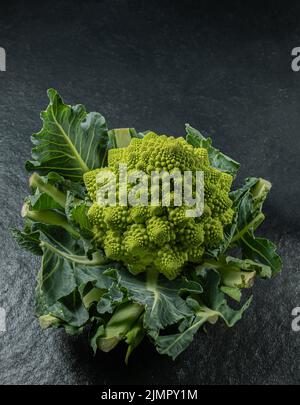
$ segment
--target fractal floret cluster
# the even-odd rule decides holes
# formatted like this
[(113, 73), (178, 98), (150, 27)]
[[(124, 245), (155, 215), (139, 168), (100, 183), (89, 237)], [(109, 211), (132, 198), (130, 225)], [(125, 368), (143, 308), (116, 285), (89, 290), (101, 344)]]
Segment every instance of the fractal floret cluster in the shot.
[[(233, 178), (228, 174), (211, 167), (207, 149), (194, 147), (187, 143), (184, 138), (175, 138), (171, 136), (160, 135), (150, 132), (142, 139), (132, 138), (128, 147), (109, 150), (108, 159), (108, 167), (93, 170), (84, 174), (84, 181), (92, 204), (88, 212), (88, 217), (94, 233), (94, 240), (110, 259), (122, 262), (132, 274), (137, 274), (151, 268), (155, 268), (169, 279), (173, 279), (178, 276), (188, 262), (201, 263), (204, 251), (213, 248), (218, 245), (223, 238), (223, 228), (232, 222), (234, 212), (229, 194)], [(172, 197), (172, 187), (170, 191), (170, 197), (171, 205), (167, 207), (162, 204), (155, 206), (150, 206), (150, 191), (149, 195), (149, 205), (129, 206), (102, 206), (97, 199), (97, 177), (101, 171), (111, 171), (117, 178), (116, 190), (120, 192), (118, 180), (120, 165), (126, 165), (128, 171), (143, 171), (148, 177), (149, 183), (152, 171), (173, 173), (178, 171), (182, 174), (187, 171), (195, 172), (201, 170), (204, 174), (204, 207), (203, 214), (198, 217), (187, 217), (186, 212), (186, 206), (176, 206)]]

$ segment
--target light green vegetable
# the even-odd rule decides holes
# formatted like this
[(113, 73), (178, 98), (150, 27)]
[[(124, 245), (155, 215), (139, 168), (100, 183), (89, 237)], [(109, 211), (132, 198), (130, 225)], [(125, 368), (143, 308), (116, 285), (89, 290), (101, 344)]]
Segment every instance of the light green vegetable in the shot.
[(150, 184), (151, 174), (154, 170), (168, 170), (172, 173), (176, 170), (182, 174), (186, 171), (193, 171), (200, 170), (204, 172), (204, 188), (205, 214), (198, 218), (190, 218), (185, 215), (185, 206), (158, 207), (157, 211), (150, 204), (150, 192), (147, 200), (149, 206), (126, 206), (104, 207), (96, 201), (97, 183), (97, 174), (108, 169), (98, 169), (85, 173), (83, 177), (88, 192), (93, 204), (89, 210), (88, 215), (97, 242), (100, 248), (104, 249), (106, 256), (111, 259), (120, 261), (127, 266), (130, 271), (135, 274), (154, 268), (170, 279), (177, 278), (187, 262), (201, 263), (205, 248), (212, 248), (217, 246), (223, 238), (223, 228), (231, 223), (233, 218), (232, 201), (229, 196), (230, 187), (233, 179), (231, 175), (210, 166), (207, 150), (203, 148), (195, 148), (187, 143), (183, 138), (176, 138), (158, 135), (151, 132), (142, 139), (133, 138), (126, 148), (108, 150), (108, 167), (114, 174), (118, 173), (118, 164), (126, 164), (129, 170), (143, 170), (147, 175)]
[[(13, 235), (21, 247), (42, 258), (37, 280), (36, 297), (36, 313), (42, 327), (63, 327), (68, 334), (80, 333), (87, 327), (90, 332), (90, 344), (94, 350), (109, 351), (121, 342), (127, 344), (126, 361), (146, 335), (153, 343), (159, 353), (168, 355), (174, 359), (188, 347), (197, 331), (207, 323), (212, 324), (222, 318), (229, 328), (239, 321), (253, 298), (243, 299), (243, 290), (251, 288), (257, 276), (267, 280), (281, 270), (281, 260), (273, 243), (254, 234), (265, 217), (262, 208), (272, 185), (264, 179), (249, 177), (238, 190), (231, 186), (240, 164), (212, 146), (212, 140), (204, 136), (197, 130), (186, 123), (186, 138), (158, 135), (152, 132), (137, 132), (132, 128), (108, 129), (104, 117), (98, 113), (87, 113), (82, 105), (71, 106), (64, 103), (56, 91), (49, 89), (50, 104), (42, 114), (43, 126), (41, 131), (33, 136), (32, 159), (26, 163), (26, 168), (33, 173), (28, 181), (32, 192), (25, 200), (22, 211), (25, 224), (23, 230), (13, 229)], [(191, 170), (194, 184), (196, 171), (204, 172), (204, 205), (202, 216), (190, 217), (186, 215), (187, 205), (176, 206), (173, 188), (160, 190), (161, 201), (155, 207), (148, 204), (105, 206), (98, 197), (99, 187), (104, 185), (110, 190), (110, 180), (101, 180), (101, 174), (108, 172), (116, 175), (117, 199), (124, 200), (124, 191), (120, 184), (119, 164), (127, 164), (128, 174), (143, 170), (146, 176), (138, 192), (149, 203), (151, 194), (145, 185), (149, 183), (152, 171), (167, 171), (173, 175)], [(231, 299), (241, 303), (238, 309), (230, 308)], [(128, 192), (137, 192), (131, 184)], [(167, 207), (162, 203), (169, 200), (171, 204)]]

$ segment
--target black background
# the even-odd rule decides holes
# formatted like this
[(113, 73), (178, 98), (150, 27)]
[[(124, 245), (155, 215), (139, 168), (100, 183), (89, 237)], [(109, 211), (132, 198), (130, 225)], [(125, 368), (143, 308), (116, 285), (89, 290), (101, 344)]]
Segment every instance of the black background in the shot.
[[(102, 1), (64, 1), (55, 2), (11, 1), (0, 5), (0, 45), (7, 51), (7, 72), (0, 72), (0, 189), (2, 202), (0, 259), (0, 305), (7, 310), (7, 332), (0, 335), (0, 384), (143, 384), (240, 384), (288, 384), (300, 382), (299, 345), (300, 334), (291, 330), (291, 309), (300, 305), (299, 284), (300, 244), (300, 188), (300, 74), (291, 70), (291, 49), (300, 45), (300, 4), (296, 2), (262, 2), (258, 5), (249, 2), (177, 1), (110, 0)], [(41, 331), (33, 313), (35, 278), (39, 263), (37, 259), (19, 249), (9, 235), (7, 228), (22, 224), (18, 212), (27, 193), (27, 177), (23, 164), (30, 153), (30, 134), (40, 129), (39, 112), (47, 105), (46, 88), (55, 87), (69, 104), (83, 103), (90, 110), (100, 111), (106, 118), (110, 127), (134, 127), (139, 130), (151, 129), (160, 133), (183, 135), (185, 121), (214, 137), (214, 145), (243, 163), (237, 183), (248, 175), (265, 177), (273, 182), (273, 189), (265, 208), (267, 219), (260, 232), (277, 243), (284, 262), (283, 273), (270, 281), (258, 281), (253, 289), (255, 301), (242, 320), (232, 329), (227, 329), (221, 322), (207, 329), (209, 334), (199, 333), (190, 348), (174, 362), (157, 354), (149, 343), (142, 344), (133, 355), (128, 368), (123, 363), (124, 350), (122, 346), (108, 354), (98, 354), (94, 359), (84, 336), (70, 337), (60, 330)]]

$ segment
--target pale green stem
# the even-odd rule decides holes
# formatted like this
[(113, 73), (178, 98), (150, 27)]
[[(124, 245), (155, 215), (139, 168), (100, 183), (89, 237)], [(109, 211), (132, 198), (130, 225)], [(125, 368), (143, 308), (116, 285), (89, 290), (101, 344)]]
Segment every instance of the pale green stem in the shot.
[(85, 256), (75, 255), (67, 253), (56, 248), (52, 245), (46, 241), (42, 241), (40, 244), (41, 247), (45, 247), (50, 250), (54, 253), (67, 259), (75, 263), (84, 265), (89, 266), (96, 266), (105, 263), (106, 259), (103, 255), (100, 254), (100, 252), (96, 252), (92, 255), (92, 259), (90, 260)]
[(80, 234), (68, 223), (64, 215), (60, 214), (57, 212), (50, 210), (34, 211), (30, 211), (29, 205), (25, 203), (22, 208), (21, 213), (22, 217), (26, 217), (36, 222), (40, 222), (45, 224), (59, 226), (63, 228), (74, 237), (79, 240)]
[(246, 233), (251, 229), (255, 230), (264, 220), (265, 218), (264, 214), (260, 212), (246, 227), (241, 230), (238, 230), (238, 232), (232, 239), (230, 243), (231, 244), (240, 239)]
[(43, 192), (52, 197), (54, 201), (55, 201), (63, 208), (65, 208), (66, 202), (66, 195), (62, 192), (60, 191), (54, 186), (49, 183), (45, 183), (42, 179), (37, 173), (33, 173), (29, 179), (29, 183), (30, 187), (37, 188), (41, 192)]

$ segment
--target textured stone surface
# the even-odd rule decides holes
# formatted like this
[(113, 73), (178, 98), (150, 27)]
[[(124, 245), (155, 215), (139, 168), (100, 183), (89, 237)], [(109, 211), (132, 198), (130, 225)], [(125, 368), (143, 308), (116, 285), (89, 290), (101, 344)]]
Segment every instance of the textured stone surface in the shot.
[[(261, 6), (254, 10), (237, 1), (225, 9), (209, 9), (208, 2), (199, 7), (193, 6), (197, 2), (185, 1), (181, 7), (174, 2), (116, 1), (101, 1), (69, 2), (64, 0), (57, 3), (9, 2), (7, 6), (1, 5), (0, 20), (0, 45), (7, 50), (7, 72), (0, 72), (0, 191), (3, 210), (1, 215), (0, 306), (7, 310), (7, 332), (0, 334), (0, 383), (42, 384), (183, 383), (237, 384), (241, 383), (280, 384), (300, 383), (299, 352), (300, 334), (291, 330), (291, 309), (300, 305), (300, 215), (299, 211), (300, 193), (300, 120), (299, 107), (300, 73), (293, 73), (290, 68), (292, 47), (299, 46), (300, 30), (300, 6), (295, 2), (294, 7), (272, 2), (272, 8)], [(209, 334), (199, 333), (190, 348), (174, 362), (157, 354), (147, 341), (134, 354), (128, 367), (123, 364), (124, 347), (110, 354), (98, 354), (94, 359), (84, 336), (72, 338), (57, 330), (41, 331), (33, 315), (35, 279), (39, 261), (17, 248), (8, 233), (9, 227), (22, 224), (19, 215), (22, 200), (27, 193), (27, 175), (22, 165), (30, 152), (30, 134), (40, 129), (39, 112), (47, 103), (45, 90), (49, 87), (56, 87), (69, 103), (84, 103), (89, 110), (98, 110), (106, 116), (110, 127), (135, 126), (139, 130), (148, 129), (178, 135), (182, 134), (185, 121), (211, 134), (217, 146), (243, 163), (240, 178), (249, 175), (266, 177), (272, 181), (274, 187), (266, 206), (267, 219), (261, 231), (277, 243), (284, 262), (283, 274), (268, 282), (258, 281), (254, 288), (254, 303), (242, 320), (232, 329), (226, 329), (221, 322), (207, 330)]]

